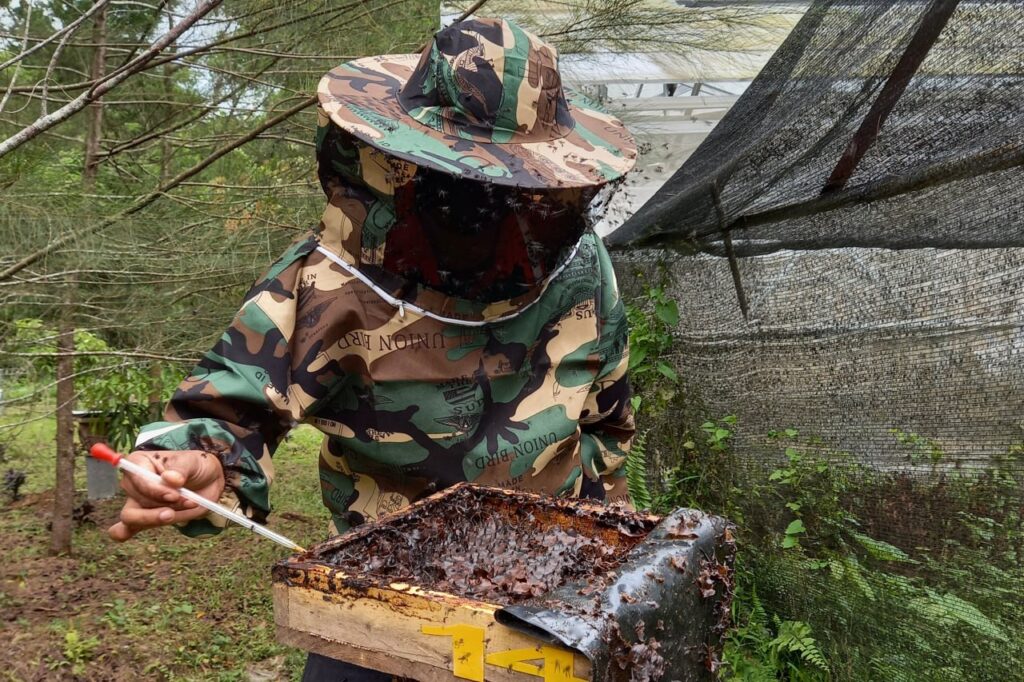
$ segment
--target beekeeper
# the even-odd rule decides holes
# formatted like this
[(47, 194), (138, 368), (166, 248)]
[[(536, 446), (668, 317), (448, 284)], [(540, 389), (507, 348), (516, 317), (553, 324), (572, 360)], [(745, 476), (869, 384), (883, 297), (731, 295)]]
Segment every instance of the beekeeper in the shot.
[[(621, 178), (635, 163), (635, 144), (621, 123), (562, 86), (555, 49), (510, 21), (475, 19), (441, 30), (422, 54), (385, 55), (354, 60), (329, 72), (319, 83), (318, 174), (329, 202), (317, 229), (292, 245), (251, 290), (226, 332), (177, 389), (162, 421), (145, 426), (129, 459), (161, 473), (169, 486), (187, 486), (263, 522), (270, 511), (271, 458), (285, 434), (299, 423), (310, 423), (325, 434), (319, 458), (322, 498), (332, 517), (332, 532), (341, 532), (461, 481), (611, 501), (627, 499), (623, 463), (634, 429), (627, 372), (627, 324), (607, 252), (588, 224), (587, 207), (601, 188)], [(144, 529), (176, 523), (189, 535), (218, 532), (221, 519), (167, 491), (128, 477), (123, 484), (129, 497), (110, 536), (125, 541)], [(305, 679), (387, 680), (391, 677), (311, 655)]]

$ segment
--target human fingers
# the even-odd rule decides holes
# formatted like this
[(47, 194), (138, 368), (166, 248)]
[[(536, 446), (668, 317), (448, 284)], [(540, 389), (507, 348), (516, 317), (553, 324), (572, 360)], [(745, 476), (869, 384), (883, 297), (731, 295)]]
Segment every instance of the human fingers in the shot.
[[(156, 484), (147, 478), (124, 472), (121, 481), (121, 486), (129, 500), (134, 500), (142, 506), (150, 508), (160, 507), (167, 503), (176, 501), (179, 496), (171, 487), (163, 484)], [(149, 452), (136, 451), (124, 458), (141, 468), (159, 475), (158, 465)]]
[(129, 500), (124, 506), (120, 515), (120, 520), (107, 530), (110, 537), (119, 541), (125, 541), (142, 531), (152, 528), (169, 525), (183, 523), (203, 516), (207, 511), (200, 507), (178, 510), (168, 507), (147, 508), (143, 507), (133, 500)]
[(186, 504), (176, 489), (183, 487), (194, 489), (204, 488), (217, 481), (223, 486), (223, 471), (218, 458), (201, 451), (189, 450), (187, 451), (136, 451), (127, 457), (131, 460), (160, 475), (163, 480), (162, 485), (131, 475), (124, 477), (123, 486), (130, 497), (137, 499), (145, 506), (152, 507), (167, 505), (185, 505), (180, 508), (192, 508), (192, 503)]
[(162, 477), (167, 485), (174, 488), (186, 487), (195, 490), (205, 487), (224, 478), (222, 465), (216, 457), (206, 452), (194, 450), (185, 451), (168, 451), (151, 453), (157, 471)]

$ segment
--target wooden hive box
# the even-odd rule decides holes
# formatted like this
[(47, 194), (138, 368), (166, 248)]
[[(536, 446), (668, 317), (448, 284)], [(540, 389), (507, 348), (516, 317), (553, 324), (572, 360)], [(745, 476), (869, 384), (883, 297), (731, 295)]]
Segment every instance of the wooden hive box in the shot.
[[(340, 570), (333, 559), (341, 554), (356, 556), (372, 543), (375, 534), (405, 532), (425, 516), (452, 512), (445, 507), (460, 496), (472, 495), (514, 523), (525, 513), (542, 528), (556, 526), (572, 533), (595, 537), (627, 554), (659, 521), (659, 517), (619, 510), (583, 500), (556, 500), (526, 493), (460, 484), (390, 515), (317, 545), (305, 554), (294, 556), (276, 564), (273, 570), (273, 601), (279, 642), (339, 660), (423, 682), (469, 680), (580, 682), (596, 679), (591, 659), (581, 651), (560, 645), (542, 632), (510, 627), (498, 621), (495, 616), (507, 606), (433, 589), (424, 578), (398, 581), (356, 570)], [(428, 552), (430, 538), (418, 540)]]

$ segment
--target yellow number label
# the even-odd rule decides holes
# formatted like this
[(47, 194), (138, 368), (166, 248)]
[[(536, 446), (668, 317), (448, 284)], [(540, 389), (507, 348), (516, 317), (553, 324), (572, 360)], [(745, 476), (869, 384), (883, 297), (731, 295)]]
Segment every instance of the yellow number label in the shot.
[(485, 653), (485, 627), (463, 625), (441, 626), (423, 625), (422, 632), (429, 635), (447, 636), (452, 638), (452, 672), (455, 677), (480, 682), (484, 682), (484, 668), (485, 664), (539, 678), (547, 682), (587, 682), (574, 676), (574, 658), (572, 652), (555, 647), (542, 645), (535, 648), (514, 649), (489, 653)]
[[(508, 669), (541, 678), (546, 682), (587, 682), (574, 676), (573, 655), (570, 651), (548, 646), (541, 646), (539, 651), (534, 648), (510, 650), (488, 654), (485, 659), (487, 664)], [(526, 661), (542, 660), (541, 665), (534, 665)]]
[(485, 632), (484, 628), (464, 625), (442, 626), (432, 626), (424, 625), (421, 632), (430, 635), (448, 636), (452, 638), (452, 668), (454, 676), (476, 682), (484, 682), (484, 658), (485, 646), (484, 642)]

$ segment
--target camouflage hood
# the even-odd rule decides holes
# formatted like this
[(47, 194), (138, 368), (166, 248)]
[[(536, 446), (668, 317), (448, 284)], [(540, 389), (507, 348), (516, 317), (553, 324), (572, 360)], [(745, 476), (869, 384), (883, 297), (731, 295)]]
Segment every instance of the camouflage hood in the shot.
[(636, 144), (622, 123), (579, 94), (562, 87), (556, 49), (510, 21), (474, 18), (441, 30), (422, 54), (388, 55), (358, 59), (335, 68), (323, 77), (317, 87), (321, 109), (334, 124), (374, 147), (419, 166), (470, 179), (521, 188), (594, 187), (618, 179), (635, 165)]
[(601, 187), (619, 179), (635, 163), (635, 144), (620, 122), (562, 87), (556, 49), (511, 22), (481, 19), (462, 22), (439, 32), (421, 55), (392, 55), (355, 60), (329, 72), (321, 81), (317, 144), (320, 181), (330, 201), (321, 224), (320, 245), (396, 307), (407, 305), (434, 315), (472, 323), (492, 322), (515, 314), (531, 304), (575, 254), (585, 229), (586, 207)]

